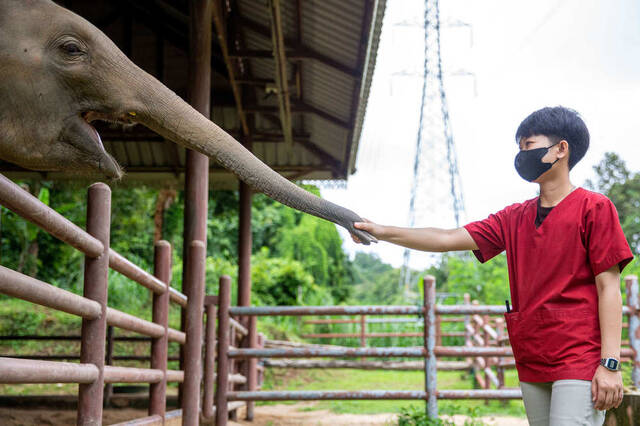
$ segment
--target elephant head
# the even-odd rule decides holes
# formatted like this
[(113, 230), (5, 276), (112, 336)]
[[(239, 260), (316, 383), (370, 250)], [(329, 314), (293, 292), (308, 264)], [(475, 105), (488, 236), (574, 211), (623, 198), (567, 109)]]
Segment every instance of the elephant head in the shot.
[(30, 169), (48, 171), (97, 172), (112, 178), (118, 178), (123, 174), (118, 164), (105, 150), (99, 135), (90, 122), (96, 120), (142, 124), (177, 144), (202, 153), (214, 159), (254, 189), (284, 204), (343, 226), (365, 243), (376, 241), (372, 236), (353, 227), (353, 223), (362, 219), (354, 212), (310, 194), (281, 176), (259, 160), (222, 129), (199, 113), (160, 82), (131, 62), (106, 35), (86, 20), (48, 0), (0, 0), (0, 158)]

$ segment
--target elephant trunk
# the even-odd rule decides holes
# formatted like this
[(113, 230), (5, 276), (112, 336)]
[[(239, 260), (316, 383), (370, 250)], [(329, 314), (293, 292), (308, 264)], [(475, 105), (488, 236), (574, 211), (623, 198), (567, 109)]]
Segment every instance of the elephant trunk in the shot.
[(263, 193), (275, 200), (293, 208), (333, 222), (344, 227), (366, 244), (377, 241), (370, 234), (354, 228), (353, 223), (362, 220), (358, 215), (350, 210), (313, 195), (286, 179), (266, 165), (221, 128), (201, 114), (151, 76), (141, 90), (140, 101), (144, 106), (140, 112), (136, 112), (135, 120), (170, 140), (186, 148), (194, 150), (211, 157), (255, 190)]

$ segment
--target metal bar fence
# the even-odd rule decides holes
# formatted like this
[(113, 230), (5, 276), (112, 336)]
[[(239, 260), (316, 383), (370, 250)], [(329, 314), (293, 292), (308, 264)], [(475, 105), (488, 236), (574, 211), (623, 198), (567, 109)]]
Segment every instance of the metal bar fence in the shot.
[[(424, 327), (424, 347), (388, 347), (382, 348), (360, 347), (303, 347), (259, 349), (247, 348), (229, 348), (228, 337), (219, 329), (218, 340), (218, 385), (216, 397), (217, 404), (225, 404), (230, 401), (319, 400), (394, 399), (425, 400), (427, 415), (434, 417), (438, 414), (437, 399), (521, 399), (521, 390), (504, 388), (504, 368), (514, 364), (502, 359), (513, 355), (511, 346), (501, 346), (509, 340), (505, 333), (503, 321), (497, 321), (494, 328), (490, 323), (487, 315), (504, 313), (506, 307), (470, 304), (466, 294), (466, 305), (435, 305), (435, 277), (427, 276), (424, 282), (424, 303), (422, 307), (416, 306), (311, 306), (229, 307), (229, 281), (227, 277), (220, 280), (219, 325), (228, 323), (230, 315), (256, 316), (277, 315), (305, 316), (326, 315), (423, 315)], [(220, 379), (226, 376), (230, 359), (285, 358), (308, 358), (313, 357), (329, 357), (333, 358), (352, 357), (405, 357), (424, 358), (425, 382), (425, 391), (228, 391), (227, 383)], [(482, 384), (483, 389), (463, 390), (438, 390), (436, 380), (436, 357), (466, 357), (473, 359), (478, 368), (477, 377)], [(638, 357), (640, 342), (640, 323), (638, 316), (640, 309), (637, 278), (629, 275), (626, 279), (627, 287), (627, 305), (623, 307), (623, 315), (629, 315), (628, 329), (631, 348), (622, 348), (621, 356), (635, 359), (632, 376), (636, 387), (640, 372)], [(446, 346), (436, 345), (435, 319), (437, 315), (466, 315), (462, 318), (456, 318), (455, 322), (463, 322), (467, 330), (465, 346)], [(326, 324), (338, 323), (365, 324), (362, 318), (351, 320), (338, 319), (326, 320), (312, 320), (307, 323)], [(227, 425), (227, 416), (217, 416), (217, 426)], [(490, 366), (496, 366), (498, 374), (494, 373)], [(352, 336), (362, 338), (362, 332)], [(490, 389), (491, 383), (498, 389)]]
[[(187, 305), (187, 297), (169, 286), (171, 248), (168, 242), (160, 242), (156, 247), (156, 277), (143, 270), (109, 248), (111, 191), (107, 185), (100, 183), (92, 185), (88, 190), (87, 231), (81, 229), (0, 174), (0, 203), (55, 237), (85, 253), (84, 296), (79, 296), (4, 267), (0, 267), (0, 293), (82, 317), (80, 363), (72, 363), (25, 359), (31, 357), (0, 357), (0, 383), (79, 383), (78, 413), (77, 423), (83, 425), (97, 425), (102, 423), (103, 392), (106, 383), (150, 383), (150, 415), (169, 416), (165, 413), (166, 381), (184, 381), (183, 371), (167, 371), (167, 343), (172, 340), (184, 345), (186, 338), (185, 332), (168, 328), (167, 324), (169, 301), (182, 306)], [(105, 365), (105, 345), (107, 324), (152, 337), (151, 368), (136, 368)], [(154, 296), (153, 321), (147, 321), (107, 306), (107, 278), (109, 267), (151, 290)], [(3, 336), (3, 341), (14, 338), (27, 339), (77, 340), (79, 336)], [(127, 337), (113, 340), (139, 341), (147, 338)], [(63, 355), (56, 359), (78, 359), (77, 355)], [(112, 359), (140, 359), (146, 357), (112, 357)]]

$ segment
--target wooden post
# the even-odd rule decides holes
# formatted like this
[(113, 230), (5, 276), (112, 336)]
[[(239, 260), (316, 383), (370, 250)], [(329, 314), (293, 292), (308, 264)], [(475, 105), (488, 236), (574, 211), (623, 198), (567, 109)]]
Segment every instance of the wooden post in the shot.
[[(189, 248), (192, 241), (200, 241), (204, 243), (206, 250), (207, 232), (207, 215), (209, 164), (209, 158), (203, 154), (187, 149), (186, 154), (184, 216), (183, 249), (183, 275), (182, 290), (190, 302), (195, 293), (204, 295), (204, 288), (198, 288), (194, 281), (205, 282), (199, 277), (192, 276), (189, 281), (186, 276), (190, 266)], [(188, 98), (191, 105), (199, 112), (206, 117), (210, 117), (212, 30), (212, 0), (189, 0), (189, 45)], [(184, 347), (180, 348), (180, 367), (185, 370)], [(185, 321), (186, 309), (182, 309), (181, 314), (181, 328), (185, 330)], [(180, 400), (182, 406), (182, 392), (180, 392)]]
[(102, 242), (103, 248), (102, 254), (96, 258), (85, 257), (84, 282), (84, 297), (98, 302), (101, 306), (102, 314), (99, 318), (91, 320), (82, 319), (80, 362), (95, 364), (99, 372), (98, 379), (92, 383), (79, 385), (77, 425), (101, 425), (104, 384), (105, 343), (106, 333), (106, 313), (108, 293), (108, 283), (111, 199), (111, 190), (105, 183), (97, 183), (90, 186), (88, 193), (87, 212), (87, 232)]
[[(483, 319), (483, 330), (484, 346), (489, 348), (489, 341), (490, 337), (488, 332), (484, 328), (484, 327), (489, 325), (489, 315), (483, 315), (482, 319)], [(484, 375), (485, 383), (485, 389), (490, 389), (490, 384), (491, 386), (489, 374), (485, 371)], [(490, 368), (490, 358), (485, 356), (484, 359), (485, 369)], [(483, 404), (488, 405), (489, 404), (489, 400), (485, 399)]]
[[(202, 340), (204, 295), (203, 291), (193, 291), (189, 296), (185, 319), (186, 342), (184, 346), (184, 374), (182, 407), (183, 425), (191, 425), (195, 426), (199, 425), (200, 409), (200, 390), (202, 375)], [(194, 288), (204, 290), (204, 276), (206, 252), (204, 243), (200, 241), (192, 241), (189, 246), (189, 252), (190, 262), (186, 277), (194, 284)]]
[[(249, 358), (248, 363), (247, 388), (249, 392), (257, 390), (258, 377), (257, 374), (257, 358)], [(249, 332), (248, 339), (250, 348), (254, 349), (258, 347), (257, 320), (256, 316), (251, 316), (249, 319)], [(253, 421), (254, 415), (254, 407), (255, 405), (254, 401), (247, 401), (246, 412), (246, 420)]]
[(219, 283), (218, 314), (218, 331), (217, 374), (215, 400), (216, 410), (216, 426), (226, 426), (228, 422), (227, 402), (227, 398), (229, 370), (229, 361), (228, 354), (230, 338), (230, 323), (229, 318), (230, 296), (230, 276), (222, 276)]
[(166, 413), (166, 376), (168, 352), (168, 320), (170, 297), (169, 285), (171, 278), (171, 263), (172, 249), (170, 243), (160, 239), (155, 245), (154, 262), (154, 275), (166, 285), (166, 291), (161, 294), (153, 294), (152, 311), (152, 321), (157, 324), (161, 325), (165, 330), (164, 336), (157, 338), (153, 338), (151, 344), (151, 368), (162, 370), (164, 374), (163, 380), (158, 383), (154, 383), (150, 384), (149, 393), (149, 415), (158, 415), (164, 418)]
[[(501, 318), (496, 319), (497, 339), (497, 346), (504, 346), (503, 340), (505, 333), (504, 334), (505, 328), (504, 320), (505, 319)], [(502, 365), (504, 358), (502, 357), (498, 357), (497, 375), (499, 382), (499, 389), (503, 389), (505, 387), (504, 374), (504, 368)]]
[(360, 345), (361, 347), (365, 347), (367, 346), (366, 339), (366, 316), (361, 314), (360, 319)]
[[(259, 370), (258, 368), (258, 383), (257, 387), (260, 389), (262, 388), (264, 380), (264, 368), (260, 368)], [(265, 336), (263, 333), (258, 333), (258, 348), (264, 348)]]
[(204, 419), (209, 419), (213, 417), (214, 389), (214, 373), (216, 338), (216, 317), (217, 313), (216, 306), (212, 303), (205, 304), (206, 318), (205, 341), (205, 363), (204, 370), (205, 372), (203, 386), (203, 398), (202, 411)]
[[(105, 365), (113, 365), (113, 355), (114, 335), (114, 331), (113, 326), (107, 326), (107, 333), (105, 361)], [(106, 383), (104, 391), (104, 400), (103, 407), (109, 407), (111, 398), (113, 393), (113, 385), (110, 383)]]
[[(470, 321), (470, 317), (468, 314), (464, 316), (464, 320), (463, 325), (464, 323), (465, 339), (465, 346), (468, 347), (472, 346), (471, 337), (470, 333), (468, 329), (471, 325)], [(469, 306), (471, 302), (469, 293), (464, 293), (463, 298), (463, 302), (465, 306)], [(472, 358), (467, 356), (465, 359), (469, 366), (473, 369)], [(473, 376), (473, 370), (472, 373)]]
[[(237, 347), (237, 331), (234, 327), (230, 327), (230, 334), (229, 343), (231, 347)], [(229, 374), (233, 374), (237, 373), (237, 363), (235, 359), (229, 359)], [(229, 411), (229, 420), (236, 422), (237, 420), (237, 414), (236, 410)], [(235, 383), (230, 381), (228, 384), (228, 391), (235, 391)]]

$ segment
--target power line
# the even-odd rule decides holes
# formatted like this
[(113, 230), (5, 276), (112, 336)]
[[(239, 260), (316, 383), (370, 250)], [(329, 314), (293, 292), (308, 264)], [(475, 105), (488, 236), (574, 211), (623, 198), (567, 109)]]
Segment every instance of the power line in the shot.
[[(436, 189), (442, 186), (438, 180), (446, 177), (442, 174), (443, 162), (447, 163), (448, 196), (456, 225), (460, 226), (461, 215), (464, 211), (464, 203), (454, 141), (450, 123), (447, 99), (444, 87), (441, 55), (440, 34), (440, 13), (438, 0), (424, 0), (424, 46), (423, 79), (419, 124), (416, 140), (416, 152), (413, 168), (413, 177), (409, 207), (409, 227), (415, 227), (417, 213), (425, 213), (426, 209), (433, 211), (436, 206), (442, 206), (442, 200), (437, 198)], [(403, 256), (403, 266), (400, 285), (404, 286), (405, 292), (409, 292), (409, 284), (414, 281), (410, 267), (411, 250), (405, 249)], [(421, 198), (426, 202), (420, 203)], [(434, 195), (424, 196), (428, 193)], [(425, 138), (427, 132), (429, 137)]]

